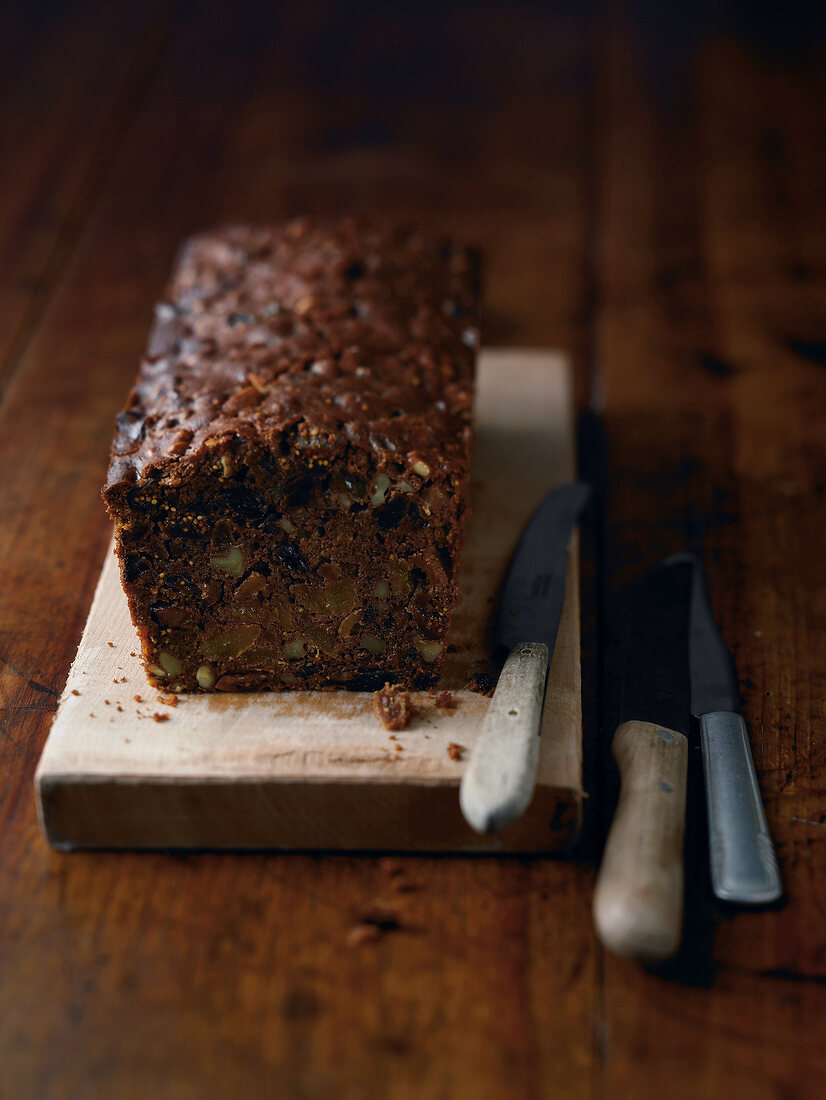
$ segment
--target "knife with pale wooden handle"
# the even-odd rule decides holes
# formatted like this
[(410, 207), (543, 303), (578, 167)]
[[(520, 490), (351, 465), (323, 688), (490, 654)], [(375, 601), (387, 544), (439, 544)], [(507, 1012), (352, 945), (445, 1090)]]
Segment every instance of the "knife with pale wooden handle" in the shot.
[(683, 842), (684, 838), (690, 704), (688, 657), (692, 565), (684, 560), (664, 563), (637, 585), (623, 683), (621, 719), (611, 747), (620, 772), (620, 796), (598, 876), (593, 907), (596, 927), (602, 943), (616, 954), (649, 963), (662, 961), (678, 951), (682, 928), (684, 880)]
[(479, 833), (495, 833), (520, 817), (529, 805), (535, 790), (540, 731), (548, 674), (564, 600), (568, 545), (575, 525), (590, 495), (590, 487), (578, 481), (564, 486), (547, 495), (532, 516), (520, 540), (508, 570), (492, 620), (493, 644), (508, 651), (493, 697), (460, 785), (460, 805), (467, 822)]

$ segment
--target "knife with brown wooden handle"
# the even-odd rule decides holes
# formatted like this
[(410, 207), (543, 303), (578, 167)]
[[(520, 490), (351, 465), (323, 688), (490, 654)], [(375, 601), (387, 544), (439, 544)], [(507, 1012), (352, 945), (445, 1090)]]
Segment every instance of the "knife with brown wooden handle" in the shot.
[(683, 859), (690, 704), (688, 653), (692, 567), (686, 560), (666, 562), (643, 579), (635, 591), (630, 637), (624, 674), (620, 722), (611, 747), (620, 773), (620, 797), (605, 849), (594, 896), (594, 919), (600, 939), (613, 953), (646, 962), (659, 962), (675, 954), (681, 941), (684, 875)]

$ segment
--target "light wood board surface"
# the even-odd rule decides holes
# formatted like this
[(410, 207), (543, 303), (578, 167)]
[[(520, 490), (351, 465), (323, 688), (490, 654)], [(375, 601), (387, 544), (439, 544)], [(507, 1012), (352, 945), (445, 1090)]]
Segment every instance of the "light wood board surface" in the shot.
[[(414, 694), (420, 714), (394, 741), (374, 717), (370, 693), (304, 692), (179, 696), (177, 707), (164, 705), (145, 680), (113, 553), (107, 555), (89, 618), (35, 777), (40, 818), (49, 841), (56, 846), (474, 851), (552, 851), (571, 844), (579, 828), (582, 766), (577, 546), (572, 542), (565, 602), (544, 711), (536, 796), (526, 816), (496, 837), (478, 836), (462, 820), (457, 787), (489, 701), (464, 687), (473, 672), (488, 667), (485, 632), (492, 602), (524, 523), (546, 492), (575, 475), (570, 376), (565, 359), (554, 352), (500, 349), (482, 352), (477, 385), (471, 519), (460, 573), (460, 597), (449, 641), (455, 649), (446, 662), (442, 686), (454, 692), (456, 709), (439, 710), (427, 692)], [(451, 742), (467, 750), (456, 760), (447, 751)]]

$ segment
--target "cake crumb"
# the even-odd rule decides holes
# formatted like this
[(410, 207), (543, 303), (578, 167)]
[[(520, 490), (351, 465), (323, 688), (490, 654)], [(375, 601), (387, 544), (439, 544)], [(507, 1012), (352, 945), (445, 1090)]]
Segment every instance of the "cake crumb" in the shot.
[(386, 683), (383, 689), (376, 691), (373, 695), (373, 709), (376, 716), (386, 729), (394, 731), (406, 729), (416, 713), (416, 709), (410, 698), (410, 694), (399, 685), (393, 685)]
[(449, 691), (443, 691), (435, 698), (435, 705), (437, 708), (447, 710), (453, 712), (457, 707), (457, 703), (453, 694)]
[(104, 702), (106, 706), (110, 705), (110, 701), (108, 699), (104, 699)]
[(168, 714), (156, 712), (152, 714), (152, 718), (157, 722), (163, 722), (168, 721), (170, 716)]
[(72, 689), (71, 694), (75, 696), (79, 696), (80, 694), (79, 690), (77, 689)]
[(110, 648), (114, 648), (114, 642), (113, 644), (110, 640), (107, 644)]
[(378, 942), (382, 936), (382, 930), (374, 924), (360, 923), (354, 925), (349, 929), (346, 937), (348, 946), (353, 947), (358, 947)]
[(138, 703), (142, 703), (143, 701), (141, 695), (137, 694), (133, 696), (134, 701)]
[(466, 685), (466, 690), (488, 697), (493, 695), (495, 688), (495, 683), (492, 677), (487, 673), (474, 673)]
[(130, 657), (135, 657), (138, 655), (134, 652), (130, 652)]
[(90, 718), (94, 718), (95, 717), (94, 713), (90, 712), (89, 715)]
[(454, 761), (458, 761), (462, 759), (467, 747), (457, 743), (450, 742), (448, 745), (447, 750), (449, 757)]
[(120, 705), (118, 705), (116, 709), (120, 712), (123, 712), (123, 707)]
[(373, 925), (382, 931), (391, 931), (399, 929), (401, 925), (399, 911), (393, 903), (383, 898), (378, 897), (372, 900), (358, 915), (359, 924)]
[(177, 695), (171, 694), (169, 695), (158, 695), (157, 699), (161, 704), (172, 707), (176, 707), (178, 704), (178, 700)]

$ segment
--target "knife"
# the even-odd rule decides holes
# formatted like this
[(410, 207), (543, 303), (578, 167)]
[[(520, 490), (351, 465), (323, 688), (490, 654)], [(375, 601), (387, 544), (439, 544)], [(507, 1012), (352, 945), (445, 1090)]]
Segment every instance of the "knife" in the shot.
[(638, 584), (634, 596), (629, 644), (625, 664), (619, 724), (611, 747), (621, 775), (620, 796), (598, 875), (593, 907), (596, 928), (603, 944), (617, 954), (646, 962), (662, 961), (677, 952), (681, 938), (684, 876), (683, 862), (690, 697), (688, 658), (692, 565), (684, 560), (664, 562)]
[(749, 904), (763, 904), (777, 900), (782, 895), (782, 885), (755, 772), (746, 725), (741, 713), (740, 696), (735, 666), (714, 619), (702, 564), (698, 558), (692, 556), (694, 570), (692, 587), (690, 647), (691, 711), (699, 719), (707, 800), (712, 885), (716, 896), (727, 901)]
[(568, 546), (574, 526), (592, 491), (582, 482), (572, 482), (548, 494), (531, 517), (514, 553), (491, 621), (494, 645), (509, 651), (478, 738), (472, 750), (460, 787), (460, 805), (466, 821), (479, 833), (495, 833), (520, 817), (529, 805), (535, 789), (540, 730), (548, 673), (564, 601)]

